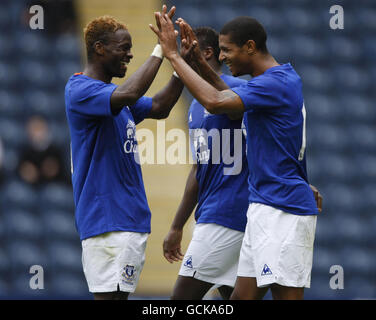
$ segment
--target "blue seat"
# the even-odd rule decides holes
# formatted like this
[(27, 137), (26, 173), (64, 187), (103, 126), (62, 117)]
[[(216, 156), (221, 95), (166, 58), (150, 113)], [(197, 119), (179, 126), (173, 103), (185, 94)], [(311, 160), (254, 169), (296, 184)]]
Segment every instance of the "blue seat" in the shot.
[(305, 64), (296, 69), (299, 75), (300, 74), (303, 83), (303, 87), (313, 91), (326, 93), (331, 92), (334, 87), (335, 82), (332, 71), (319, 65), (311, 65)]
[(375, 286), (373, 281), (370, 281), (370, 279), (374, 279), (374, 273), (364, 274), (365, 273), (359, 274), (358, 272), (350, 274), (345, 268), (345, 273), (344, 288), (345, 289), (341, 291), (348, 291), (351, 295), (350, 299), (359, 300), (368, 300), (376, 298), (376, 291)]
[(1, 277), (0, 280), (0, 299), (2, 300), (9, 299), (9, 296), (11, 284), (9, 280), (4, 277)]
[(371, 4), (371, 0), (369, 4), (369, 5), (362, 6), (358, 6), (356, 10), (354, 11), (357, 17), (356, 21), (357, 20), (359, 27), (363, 32), (366, 31), (371, 34), (375, 34), (376, 30), (376, 8), (374, 7), (374, 3)]
[(341, 183), (337, 183), (327, 180), (327, 184), (323, 185), (320, 191), (324, 197), (323, 209), (325, 212), (329, 211), (333, 214), (339, 213), (343, 214), (345, 212), (353, 214), (363, 207), (362, 198), (359, 190), (349, 185)]
[(79, 241), (78, 231), (76, 230), (74, 213), (70, 211), (54, 210), (53, 209), (42, 212), (42, 217), (43, 223), (46, 239), (51, 239), (51, 238), (64, 240), (69, 241)]
[(70, 33), (63, 33), (56, 36), (52, 45), (54, 49), (55, 57), (59, 59), (70, 59), (74, 61), (79, 61), (81, 56), (81, 50), (80, 52), (81, 45), (80, 40), (78, 35)]
[(320, 63), (326, 57), (328, 53), (326, 47), (322, 45), (322, 42), (318, 39), (306, 35), (302, 35), (296, 34), (298, 35), (290, 36), (289, 42), (289, 46), (291, 51), (291, 55), (296, 59), (302, 60), (303, 63)]
[[(327, 39), (326, 44), (328, 48), (328, 55), (327, 57), (336, 62), (336, 64), (340, 63), (349, 64), (360, 63), (362, 58), (362, 47), (358, 40), (353, 37), (340, 35), (341, 36), (331, 36)], [(346, 24), (348, 23), (347, 14), (346, 16)], [(345, 28), (348, 28), (347, 24)]]
[(80, 61), (81, 60), (69, 61), (60, 60), (56, 62), (55, 70), (56, 74), (55, 73), (57, 83), (63, 87), (65, 87), (65, 84), (74, 73), (80, 72), (83, 70), (83, 66)]
[(327, 154), (322, 154), (317, 157), (316, 160), (318, 163), (318, 169), (323, 177), (328, 180), (338, 183), (351, 183), (356, 177), (357, 179), (358, 171), (354, 166), (352, 161), (342, 154), (331, 153), (333, 154), (325, 153)]
[(54, 143), (62, 147), (65, 146), (69, 145), (70, 139), (70, 134), (68, 125), (66, 120), (65, 109), (63, 105), (60, 105), (60, 109), (58, 114), (60, 114), (60, 119), (54, 119), (54, 121), (50, 121), (50, 124), (49, 124), (51, 135), (53, 138)]
[(11, 297), (11, 299), (20, 300), (39, 299), (41, 300), (50, 298), (50, 286), (47, 279), (47, 270), (44, 270), (43, 289), (31, 289), (30, 282), (34, 274), (29, 273), (30, 268), (26, 266), (24, 270), (18, 270), (17, 273), (13, 273), (10, 277), (10, 287), (8, 291), (8, 297)]
[(41, 191), (38, 196), (39, 200), (40, 209), (45, 210), (50, 209), (59, 210), (59, 209), (73, 212), (74, 208), (73, 196), (72, 189), (68, 186), (64, 184), (56, 183), (50, 183), (43, 187)]
[(16, 88), (19, 79), (18, 76), (17, 70), (15, 65), (11, 64), (1, 60), (1, 57), (0, 59), (0, 87), (2, 88), (6, 88), (9, 90), (15, 88)]
[[(329, 215), (323, 214), (318, 216), (317, 221), (315, 237), (315, 244), (318, 245), (326, 247), (330, 247), (334, 248), (341, 240), (340, 240), (335, 232), (333, 232), (333, 226), (335, 226), (335, 221), (334, 217), (327, 216)], [(326, 251), (324, 251), (323, 255), (324, 255), (323, 259), (325, 259), (328, 257), (325, 257)], [(324, 203), (326, 200), (324, 195), (324, 197)], [(321, 251), (321, 249), (318, 250)]]
[(44, 232), (40, 217), (39, 217), (34, 213), (29, 211), (17, 209), (9, 210), (4, 212), (5, 217), (4, 221), (6, 225), (7, 231), (7, 236), (9, 241), (14, 238), (28, 240), (33, 241), (37, 241), (41, 240)]
[(28, 210), (32, 210), (36, 209), (38, 200), (38, 195), (37, 191), (30, 186), (18, 180), (11, 180), (5, 185), (4, 190), (2, 197), (2, 200), (7, 209), (11, 207), (18, 208)]
[(93, 299), (93, 296), (89, 292), (88, 286), (85, 279), (83, 272), (71, 272), (64, 270), (55, 270), (58, 271), (52, 275), (50, 284), (52, 293), (56, 299), (62, 298), (63, 299)]
[[(375, 198), (376, 193), (376, 189), (375, 168), (375, 163), (372, 163), (373, 168), (369, 168), (372, 175), (370, 181), (364, 182), (364, 184), (361, 189), (361, 192), (362, 200), (364, 203), (364, 211), (367, 212), (373, 217), (374, 211), (376, 207), (376, 196)], [(370, 161), (374, 160), (375, 158), (374, 156)]]
[(368, 275), (375, 271), (376, 265), (376, 261), (374, 258), (374, 250), (369, 248), (361, 247), (356, 246), (351, 244), (348, 244), (341, 249), (341, 253), (342, 267), (346, 270), (348, 274), (363, 274), (365, 279)]
[(48, 58), (51, 58), (52, 50), (51, 45), (46, 37), (40, 32), (29, 29), (30, 30), (24, 30), (18, 32), (16, 37), (15, 37), (17, 49), (17, 54), (22, 58), (27, 57), (27, 60), (31, 59), (32, 60), (37, 59), (46, 63), (48, 63)]
[(0, 119), (0, 137), (1, 137), (4, 144), (4, 145), (14, 147), (18, 147), (22, 146), (26, 138), (23, 125), (19, 121), (8, 118), (2, 118), (4, 119)]
[(340, 254), (339, 253), (338, 248), (334, 248), (331, 246), (321, 246), (319, 247), (316, 243), (314, 248), (313, 255), (313, 263), (312, 272), (318, 274), (324, 274), (328, 275), (329, 273), (330, 267), (333, 265), (341, 264)]
[(77, 272), (82, 270), (82, 252), (81, 245), (79, 241), (73, 244), (69, 242), (65, 241), (53, 241), (49, 243), (48, 242), (48, 246), (47, 250), (48, 254), (48, 259), (52, 266), (54, 270), (61, 269), (66, 270), (77, 271)]
[(7, 146), (3, 146), (6, 148), (3, 151), (3, 161), (2, 169), (4, 177), (3, 184), (4, 182), (4, 187), (2, 193), (1, 195), (0, 193), (0, 200), (4, 201), (0, 204), (0, 208), (3, 207), (8, 207), (9, 204), (4, 202), (5, 200), (5, 193), (6, 187), (9, 181), (17, 179), (17, 175), (15, 172), (19, 159), (18, 154), (18, 150), (15, 148)]
[(3, 119), (8, 118), (6, 119), (13, 120), (22, 121), (23, 117), (24, 117), (25, 111), (23, 107), (23, 102), (20, 96), (15, 93), (11, 90), (7, 90), (0, 90), (0, 117)]
[[(355, 123), (374, 123), (376, 120), (376, 108), (374, 108), (374, 100), (366, 95), (352, 94), (346, 94), (339, 99), (339, 104), (347, 119), (351, 119)], [(376, 67), (375, 70), (375, 76), (374, 80), (376, 81)]]
[(341, 214), (337, 216), (333, 224), (335, 227), (336, 232), (335, 233), (338, 238), (344, 243), (350, 243), (355, 246), (355, 245), (359, 245), (359, 247), (363, 247), (376, 241), (373, 226), (364, 218), (365, 217), (354, 211), (352, 214)]
[(267, 45), (269, 51), (276, 59), (279, 63), (286, 63), (291, 62), (291, 59), (294, 55), (289, 46), (286, 46), (286, 43), (289, 39), (283, 36), (274, 36), (274, 34), (270, 34), (272, 35), (268, 36)]
[(343, 106), (338, 103), (338, 99), (332, 96), (325, 95), (321, 94), (311, 94), (304, 95), (304, 101), (306, 109), (307, 118), (307, 122), (327, 123), (331, 123), (342, 122), (345, 120)]
[(287, 6), (281, 11), (284, 17), (283, 21), (286, 23), (286, 27), (288, 28), (290, 32), (311, 33), (317, 33), (315, 32), (320, 26), (319, 21), (315, 15), (313, 15), (311, 10), (304, 9), (303, 7), (293, 6)]
[(376, 182), (376, 154), (369, 152), (365, 152), (363, 153), (355, 153), (351, 160), (353, 164), (353, 166), (357, 171), (358, 176), (357, 178), (358, 182), (362, 184), (365, 188), (367, 185), (372, 186), (372, 184)]
[(338, 65), (331, 70), (334, 74), (336, 79), (336, 88), (337, 92), (341, 93), (354, 92), (366, 92), (371, 85), (370, 77), (366, 71), (357, 67), (349, 65)]
[(21, 71), (22, 69), (22, 74), (28, 86), (27, 88), (33, 90), (43, 90), (44, 92), (48, 89), (54, 88), (56, 81), (56, 75), (54, 70), (50, 67), (48, 63), (42, 60), (41, 61), (35, 60), (21, 60), (19, 67)]
[(339, 152), (349, 150), (351, 142), (348, 139), (347, 133), (345, 128), (340, 125), (329, 124), (323, 123), (313, 123), (307, 121), (307, 145), (309, 145), (311, 150), (317, 149), (318, 150), (324, 150), (332, 152)]
[[(0, 275), (6, 274), (10, 271), (11, 267), (11, 263), (10, 263), (8, 255), (4, 248), (0, 248)], [(1, 242), (4, 243), (6, 242)]]
[(365, 124), (354, 124), (348, 132), (348, 138), (352, 146), (352, 150), (355, 152), (359, 152), (372, 153), (376, 152), (376, 132), (373, 124), (369, 124), (371, 125)]
[(23, 273), (27, 270), (34, 265), (39, 265), (47, 269), (49, 264), (45, 250), (38, 244), (34, 242), (27, 240), (13, 239), (7, 242), (7, 254), (11, 263), (12, 268), (12, 272), (16, 274), (21, 270)]

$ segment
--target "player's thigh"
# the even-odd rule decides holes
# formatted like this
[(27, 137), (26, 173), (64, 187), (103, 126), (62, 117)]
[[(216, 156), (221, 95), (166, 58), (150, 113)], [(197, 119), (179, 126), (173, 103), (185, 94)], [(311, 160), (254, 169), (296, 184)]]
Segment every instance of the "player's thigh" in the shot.
[(188, 277), (179, 275), (175, 284), (171, 298), (171, 300), (201, 300), (204, 296), (210, 289), (213, 285), (213, 284), (196, 279), (192, 277)]
[(303, 300), (304, 296), (304, 288), (290, 287), (282, 286), (277, 284), (273, 284), (271, 287), (271, 292), (274, 300)]
[(218, 287), (218, 290), (223, 300), (229, 300), (234, 289), (234, 288), (230, 286), (224, 286), (226, 285)]
[(230, 298), (232, 300), (260, 300), (264, 297), (266, 293), (269, 288), (267, 287), (257, 287), (257, 283), (256, 278), (250, 277), (242, 277), (238, 276), (235, 285), (235, 287), (232, 294)]

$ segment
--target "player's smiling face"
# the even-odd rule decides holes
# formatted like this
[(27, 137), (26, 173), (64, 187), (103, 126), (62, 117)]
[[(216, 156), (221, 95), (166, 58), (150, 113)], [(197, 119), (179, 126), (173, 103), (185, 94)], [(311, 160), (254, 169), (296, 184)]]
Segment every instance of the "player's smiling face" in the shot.
[(132, 44), (132, 40), (130, 35), (128, 31), (123, 29), (118, 29), (114, 34), (110, 36), (110, 39), (106, 45), (104, 46), (105, 50), (105, 67), (107, 72), (109, 76), (113, 77), (117, 77), (121, 78), (125, 76), (127, 70), (127, 66), (133, 57), (131, 52)]
[(233, 76), (239, 76), (249, 74), (249, 58), (248, 49), (247, 45), (240, 47), (238, 45), (231, 41), (231, 36), (227, 34), (225, 35), (219, 34), (219, 41), (220, 55), (219, 57), (220, 61), (225, 63), (229, 68)]

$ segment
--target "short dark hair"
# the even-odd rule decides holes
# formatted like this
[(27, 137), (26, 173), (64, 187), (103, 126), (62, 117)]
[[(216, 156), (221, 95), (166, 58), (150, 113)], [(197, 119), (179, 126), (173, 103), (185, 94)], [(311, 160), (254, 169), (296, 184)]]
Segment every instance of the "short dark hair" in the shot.
[(218, 63), (220, 63), (219, 58), (220, 51), (219, 46), (219, 35), (217, 31), (210, 27), (204, 26), (202, 27), (198, 27), (193, 30), (198, 40), (201, 51), (202, 50), (207, 49), (205, 48), (210, 47), (212, 48), (214, 52), (214, 56), (216, 59)]
[(264, 53), (268, 53), (266, 45), (267, 35), (265, 30), (263, 26), (255, 19), (251, 17), (244, 16), (240, 16), (232, 20), (224, 25), (220, 32), (221, 35), (229, 35), (233, 43), (240, 47), (244, 45), (248, 40), (254, 40), (256, 45), (257, 49)]
[(109, 35), (115, 33), (117, 30), (122, 29), (127, 30), (126, 25), (121, 22), (117, 21), (116, 19), (111, 16), (106, 15), (97, 18), (88, 23), (84, 29), (84, 35), (87, 53), (89, 61), (92, 57), (94, 52), (94, 46), (93, 48), (95, 42), (100, 40), (105, 44), (107, 44), (109, 39)]

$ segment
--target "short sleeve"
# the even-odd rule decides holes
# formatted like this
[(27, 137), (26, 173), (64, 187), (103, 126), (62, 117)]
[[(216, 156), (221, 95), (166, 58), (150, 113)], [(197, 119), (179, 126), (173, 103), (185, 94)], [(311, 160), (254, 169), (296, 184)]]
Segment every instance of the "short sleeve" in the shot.
[(259, 76), (249, 81), (245, 84), (241, 86), (230, 89), (235, 92), (241, 99), (247, 111), (257, 109), (272, 109), (280, 106), (284, 104), (284, 88), (283, 84), (281, 80), (268, 75)]
[(107, 84), (100, 81), (82, 80), (80, 81), (76, 81), (72, 83), (69, 89), (70, 105), (71, 111), (87, 116), (113, 116), (111, 110), (111, 97), (113, 92), (117, 86), (113, 84)]
[(144, 120), (149, 114), (151, 110), (152, 106), (152, 99), (153, 98), (144, 96), (137, 100), (138, 101), (134, 104), (135, 105), (129, 106), (129, 108), (133, 116), (135, 123), (137, 124)]

